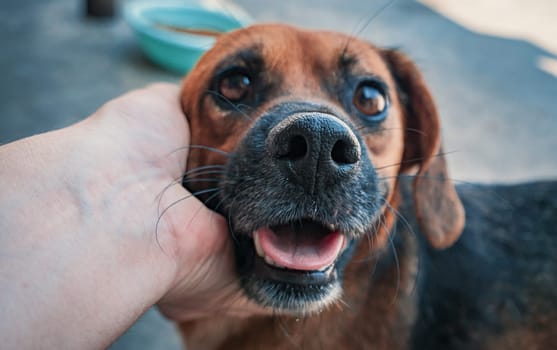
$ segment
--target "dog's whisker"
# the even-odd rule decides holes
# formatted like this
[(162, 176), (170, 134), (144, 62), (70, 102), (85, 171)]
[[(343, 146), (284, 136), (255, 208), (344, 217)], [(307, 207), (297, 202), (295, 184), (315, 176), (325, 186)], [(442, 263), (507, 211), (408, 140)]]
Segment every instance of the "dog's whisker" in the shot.
[(216, 190), (218, 191), (212, 191), (216, 193), (214, 193), (207, 198), (203, 203), (202, 205), (199, 205), (199, 207), (196, 211), (192, 216), (189, 223), (188, 222), (188, 227), (191, 225), (194, 219), (198, 214), (207, 204), (209, 202), (216, 196), (220, 194), (220, 189)]
[[(381, 229), (381, 224), (384, 220), (384, 216), (382, 213), (379, 219), (375, 224), (374, 222), (375, 229), (375, 233), (373, 234), (372, 241), (373, 243), (373, 239), (377, 240), (378, 238), (377, 232)], [(374, 254), (370, 254), (370, 259), (374, 260), (373, 261), (373, 265), (370, 272), (370, 277), (375, 275), (375, 273), (379, 264), (379, 259), (378, 257), (373, 255)]]
[(189, 175), (183, 178), (185, 179), (184, 181), (195, 178), (199, 176), (212, 175), (224, 175), (226, 174), (225, 171), (221, 170), (203, 170)]
[[(382, 213), (378, 221), (379, 226), (383, 228), (392, 251), (396, 269), (397, 274), (395, 291), (392, 302), (394, 304), (396, 301), (400, 288), (401, 279), (400, 264), (396, 247), (394, 243), (394, 239), (397, 233), (396, 222), (390, 227), (387, 224), (386, 220), (386, 216)], [(378, 199), (380, 199), (387, 210), (391, 211), (396, 217), (396, 209), (393, 208), (383, 196)], [(376, 259), (376, 263), (373, 269), (371, 275), (373, 275), (375, 270), (377, 266), (378, 261)]]
[(190, 151), (193, 149), (199, 149), (206, 150), (208, 151), (217, 153), (226, 157), (229, 157), (230, 155), (229, 153), (220, 149), (213, 147), (204, 145), (200, 145), (193, 144), (186, 146), (179, 147), (171, 152), (170, 153), (170, 154), (181, 151), (185, 151), (186, 150)]
[(346, 43), (341, 51), (341, 57), (344, 59), (347, 55), (348, 48), (351, 42), (361, 35), (366, 28), (370, 25), (373, 20), (375, 19), (391, 6), (395, 3), (396, 0), (390, 0), (378, 9), (374, 9), (371, 16), (362, 17), (356, 24), (353, 29), (350, 36), (347, 37)]
[[(233, 240), (238, 244), (238, 240), (237, 235), (233, 228), (232, 218), (234, 213), (230, 211), (227, 214), (227, 219), (230, 233)], [(230, 202), (228, 205), (229, 208), (235, 208), (236, 206), (236, 199), (240, 197), (241, 197), (243, 192), (238, 192), (236, 195), (230, 198)]]
[(381, 199), (388, 210), (392, 212), (395, 216), (396, 217), (401, 220), (403, 224), (404, 224), (411, 234), (412, 234), (417, 237), (417, 235), (414, 231), (412, 227), (405, 217), (384, 198), (381, 198)]
[[(163, 188), (159, 194), (155, 197), (155, 201), (158, 201), (157, 208), (157, 215), (160, 215), (160, 204), (163, 196), (166, 191), (171, 187), (178, 184), (185, 185), (192, 182), (216, 182), (221, 181), (217, 178), (204, 178), (206, 179), (190, 178), (186, 179), (182, 175), (176, 178)], [(199, 176), (213, 174), (218, 174), (222, 175), (222, 173), (215, 171), (208, 171), (206, 172), (199, 172), (194, 176)]]
[(344, 312), (347, 310), (351, 310), (353, 309), (349, 303), (345, 300), (343, 296), (342, 296), (333, 301), (334, 302), (330, 305), (331, 309), (332, 307), (336, 308), (336, 310), (340, 312)]
[(365, 235), (368, 245), (369, 257), (365, 259), (363, 259), (359, 262), (366, 262), (371, 260), (372, 258), (373, 260), (373, 240), (372, 235), (374, 235), (374, 231), (376, 231), (375, 226), (375, 221), (373, 225), (372, 223), (372, 230), (370, 233)]
[(183, 201), (195, 196), (206, 193), (212, 193), (210, 192), (220, 191), (220, 189), (218, 188), (211, 188), (203, 190), (202, 190), (195, 192), (183, 197), (176, 200), (169, 204), (158, 216), (155, 226), (155, 235), (157, 243), (161, 249), (163, 249), (158, 238), (158, 230), (160, 222), (160, 221), (166, 212), (176, 205)]
[[(404, 128), (405, 131), (409, 131), (420, 135), (425, 137), (429, 137), (429, 134), (428, 134), (422, 130), (417, 129), (408, 127)], [(396, 128), (389, 128), (392, 129), (398, 129)]]
[[(396, 235), (396, 231), (391, 231), (391, 234), (387, 234), (387, 238), (389, 242), (389, 244), (392, 250), (397, 273), (395, 293), (391, 302), (394, 305), (396, 302), (400, 289), (401, 278), (400, 265), (398, 254), (396, 247), (394, 243), (394, 235)], [(385, 230), (389, 230), (386, 224), (382, 220), (382, 226), (383, 226)]]
[[(225, 165), (208, 165), (204, 166), (201, 166), (188, 170), (182, 174), (178, 177), (174, 178), (172, 182), (167, 186), (165, 186), (165, 187), (157, 197), (161, 196), (164, 191), (173, 185), (174, 185), (179, 182), (186, 176), (198, 173), (206, 174), (205, 170), (209, 171), (212, 169), (225, 169)], [(221, 173), (224, 174), (224, 170), (221, 170)], [(217, 173), (219, 172), (214, 172)]]
[(375, 19), (380, 15), (386, 10), (394, 4), (396, 0), (390, 0), (378, 9), (377, 9), (373, 15), (368, 18), (367, 19), (356, 33), (354, 33), (353, 37), (359, 37), (368, 27), (372, 22)]
[(273, 309), (272, 314), (271, 316), (278, 326), (278, 328), (284, 337), (284, 338), (289, 340), (292, 346), (297, 346), (297, 344), (292, 341), (291, 336), (286, 326), (282, 317), (277, 317), (277, 314), (275, 309)]
[(224, 171), (223, 172), (215, 171), (211, 171), (211, 169), (215, 169), (226, 168), (222, 165), (208, 165), (206, 166), (202, 166), (188, 170), (182, 175), (176, 178), (163, 188), (159, 194), (155, 197), (155, 201), (157, 201), (157, 215), (160, 215), (160, 205), (165, 192), (171, 187), (178, 184), (182, 184), (183, 185), (187, 183), (192, 182), (190, 179), (186, 180), (184, 179), (186, 175), (197, 176), (212, 174), (216, 174), (223, 175)]
[(182, 176), (180, 176), (172, 181), (161, 190), (161, 192), (155, 197), (155, 201), (157, 201), (157, 216), (161, 215), (160, 210), (160, 205), (165, 192), (171, 187), (180, 184), (184, 184)]
[(362, 132), (369, 135), (378, 134), (382, 132), (389, 131), (401, 131), (399, 130), (415, 133), (425, 137), (426, 137), (430, 136), (425, 132), (421, 130), (413, 128), (407, 127), (394, 127), (388, 128), (380, 127), (370, 128), (369, 126), (365, 125), (358, 125), (357, 124), (356, 129), (358, 132)]
[(237, 244), (238, 242), (237, 234), (235, 232), (233, 228), (232, 219), (233, 218), (229, 215), (227, 215), (227, 221), (230, 234), (235, 243)]
[(157, 215), (160, 215), (160, 205), (163, 197), (166, 191), (171, 187), (180, 183), (181, 183), (182, 179), (182, 176), (179, 177), (174, 179), (167, 185), (163, 188), (159, 194), (155, 197), (155, 201), (157, 202)]
[(228, 98), (214, 90), (206, 90), (207, 93), (215, 96), (228, 104), (235, 110), (248, 120), (253, 122), (253, 118), (251, 117), (245, 112), (240, 109), (240, 107), (246, 107), (251, 109), (251, 107), (243, 104), (236, 104), (229, 100)]
[(368, 262), (374, 259), (376, 264), (378, 260), (374, 258), (373, 254), (374, 250), (373, 249), (374, 245), (373, 240), (376, 238), (379, 227), (377, 226), (380, 226), (379, 222), (381, 219), (382, 215), (380, 215), (371, 225), (369, 232), (364, 235), (366, 239), (368, 244), (369, 256), (366, 258), (358, 259), (353, 262), (362, 263)]
[(213, 211), (218, 212), (219, 208), (225, 203), (225, 201), (229, 199), (229, 195), (223, 195), (220, 200), (217, 202), (213, 208), (211, 208)]
[[(402, 223), (406, 228), (407, 232), (408, 232), (412, 235), (417, 238), (418, 237), (416, 233), (406, 218), (396, 209), (391, 206), (386, 199), (382, 198), (388, 210), (392, 212)], [(417, 258), (416, 275), (413, 280), (413, 287), (410, 289), (412, 293), (417, 287), (418, 282), (420, 275), (422, 261), (419, 253), (417, 253), (416, 258)], [(394, 222), (392, 230), (397, 232), (397, 221)]]
[[(413, 163), (423, 161), (427, 159), (427, 157), (417, 157), (415, 158), (409, 159), (399, 162), (387, 165), (381, 166), (374, 168), (377, 170), (382, 170), (391, 167), (402, 165), (409, 163)], [(447, 152), (441, 152), (432, 156), (432, 158), (434, 158), (443, 157), (454, 153), (458, 153), (460, 151), (449, 151)]]
[(189, 179), (185, 179), (183, 182), (183, 184), (195, 183), (204, 182), (215, 182), (217, 183), (221, 181), (219, 178), (193, 178)]
[(213, 170), (218, 169), (222, 170), (226, 169), (226, 166), (224, 165), (217, 165), (213, 164), (211, 165), (199, 166), (188, 170), (182, 174), (182, 178), (183, 177), (202, 171), (209, 170)]
[[(398, 179), (402, 179), (407, 178), (411, 179), (418, 178), (422, 178), (434, 181), (450, 181), (454, 183), (466, 185), (478, 185), (473, 182), (452, 177), (446, 177), (443, 175), (438, 176), (434, 175), (420, 174), (395, 174), (397, 175), (378, 177), (379, 180)], [(502, 196), (494, 190), (488, 188), (484, 188), (486, 192), (494, 196), (503, 203), (504, 203), (507, 208), (511, 210), (515, 210), (515, 206), (506, 198)]]

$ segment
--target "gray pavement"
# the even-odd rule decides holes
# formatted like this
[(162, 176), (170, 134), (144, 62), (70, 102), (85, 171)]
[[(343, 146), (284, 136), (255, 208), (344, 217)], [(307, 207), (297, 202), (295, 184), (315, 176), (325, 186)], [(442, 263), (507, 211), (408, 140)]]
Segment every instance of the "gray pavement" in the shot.
[[(529, 42), (480, 34), (467, 29), (414, 1), (400, 0), (376, 18), (358, 35), (380, 45), (400, 48), (414, 58), (426, 76), (441, 112), (446, 150), (452, 152), (448, 159), (454, 178), (463, 181), (505, 182), (557, 177), (557, 78), (539, 68), (537, 62), (542, 57), (557, 58), (552, 54)], [(0, 3), (0, 144), (38, 133), (69, 125), (87, 116), (109, 99), (126, 91), (156, 81), (180, 82), (181, 77), (160, 69), (145, 59), (137, 46), (131, 31), (120, 18), (106, 21), (84, 19), (78, 1), (50, 0), (20, 0)], [(310, 28), (322, 28), (350, 33), (358, 32), (358, 23), (373, 15), (384, 2), (351, 0), (300, 1), (286, 0), (269, 2), (253, 0), (237, 0), (238, 4), (242, 6), (259, 21), (280, 21)], [(171, 326), (152, 309), (123, 337), (113, 345), (111, 349), (177, 349), (181, 344)]]

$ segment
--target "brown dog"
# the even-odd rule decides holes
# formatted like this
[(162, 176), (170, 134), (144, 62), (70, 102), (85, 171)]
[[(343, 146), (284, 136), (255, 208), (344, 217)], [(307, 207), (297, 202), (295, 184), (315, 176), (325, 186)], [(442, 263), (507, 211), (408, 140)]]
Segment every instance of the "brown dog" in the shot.
[[(536, 239), (526, 241), (520, 234), (490, 241), (479, 241), (495, 222), (489, 221), (486, 229), (467, 234), (469, 226), (475, 228), (474, 217), (459, 241), (465, 222), (463, 206), (449, 178), (440, 147), (440, 125), (434, 103), (416, 66), (400, 52), (378, 48), (366, 42), (337, 33), (305, 31), (282, 25), (260, 25), (223, 35), (186, 78), (181, 101), (191, 127), (192, 143), (184, 185), (212, 208), (227, 216), (236, 248), (237, 269), (243, 290), (250, 299), (272, 312), (272, 316), (238, 319), (222, 317), (181, 325), (189, 349), (446, 349), (514, 348), (547, 349), (556, 345), (557, 297), (555, 259), (526, 260), (501, 253), (515, 244), (532, 247), (545, 246), (546, 252), (557, 251), (549, 230), (539, 229), (554, 223), (555, 206), (529, 230), (543, 231)], [(467, 202), (472, 212), (479, 211), (483, 190), (463, 190), (476, 199)], [(545, 279), (537, 279), (516, 275), (543, 269)], [(496, 263), (489, 259), (489, 244), (493, 244)], [(540, 185), (544, 191), (557, 192), (554, 185)], [(416, 179), (409, 186), (403, 175)], [(520, 288), (508, 288), (515, 282)], [(501, 207), (494, 209), (503, 216)]]

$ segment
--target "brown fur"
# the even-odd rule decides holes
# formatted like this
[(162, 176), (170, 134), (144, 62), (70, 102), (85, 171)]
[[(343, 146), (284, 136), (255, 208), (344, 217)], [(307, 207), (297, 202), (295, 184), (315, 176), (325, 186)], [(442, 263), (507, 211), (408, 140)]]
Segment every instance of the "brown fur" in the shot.
[[(227, 118), (206, 93), (211, 78), (221, 61), (239, 50), (251, 47), (260, 47), (268, 72), (266, 79), (281, 81), (280, 89), (257, 111), (249, 111), (250, 117), (254, 118), (277, 101), (294, 97), (311, 101), (324, 101), (338, 108), (343, 108), (320, 83), (325, 75), (334, 79), (339, 66), (338, 60), (344, 49), (347, 56), (358, 58), (358, 69), (378, 75), (387, 83), (392, 97), (389, 117), (382, 126), (382, 131), (364, 136), (369, 155), (385, 185), (389, 188), (388, 202), (391, 207), (397, 208), (398, 191), (397, 176), (403, 172), (418, 172), (414, 195), (419, 203), (417, 214), (425, 235), (432, 246), (439, 248), (450, 246), (458, 237), (464, 223), (464, 211), (448, 177), (443, 157), (438, 155), (440, 151), (439, 121), (433, 101), (417, 68), (411, 61), (398, 52), (378, 49), (365, 42), (336, 33), (304, 31), (285, 26), (272, 25), (251, 27), (219, 38), (215, 47), (206, 54), (184, 81), (182, 104), (190, 125), (193, 145), (205, 145), (231, 153), (254, 121), (247, 118)], [(410, 335), (410, 328), (416, 318), (416, 301), (412, 291), (416, 270), (416, 241), (409, 239), (404, 245), (397, 268), (386, 269), (372, 282), (370, 278), (377, 262), (373, 253), (386, 249), (389, 241), (388, 236), (394, 217), (391, 210), (385, 210), (386, 224), (369, 239), (363, 238), (345, 273), (342, 302), (316, 315), (300, 319), (290, 316), (273, 316), (239, 319), (218, 317), (179, 325), (190, 349), (369, 349), (372, 344), (374, 349), (403, 349), (407, 347)], [(205, 165), (224, 164), (227, 158), (217, 153), (192, 148), (188, 161), (188, 169)], [(206, 184), (191, 184), (194, 190), (203, 189)], [(430, 177), (442, 177), (445, 181), (430, 181)]]

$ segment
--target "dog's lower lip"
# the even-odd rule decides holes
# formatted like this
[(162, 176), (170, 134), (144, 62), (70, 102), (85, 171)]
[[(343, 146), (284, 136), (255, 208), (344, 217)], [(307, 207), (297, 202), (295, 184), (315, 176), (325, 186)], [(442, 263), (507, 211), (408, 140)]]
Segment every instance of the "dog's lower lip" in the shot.
[(255, 275), (265, 276), (265, 279), (285, 283), (296, 285), (328, 285), (331, 281), (336, 279), (336, 274), (337, 272), (333, 264), (322, 271), (305, 271), (285, 269), (272, 266), (265, 262), (263, 258), (256, 256), (253, 263)]

